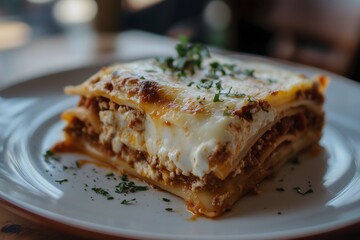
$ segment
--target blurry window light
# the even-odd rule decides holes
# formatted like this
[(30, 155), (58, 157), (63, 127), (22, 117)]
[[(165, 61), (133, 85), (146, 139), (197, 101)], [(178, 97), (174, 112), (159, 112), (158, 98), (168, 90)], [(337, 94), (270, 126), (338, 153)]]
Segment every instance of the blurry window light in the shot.
[(55, 18), (59, 23), (67, 25), (80, 24), (91, 22), (95, 17), (97, 13), (98, 8), (97, 3), (93, 0), (58, 0), (55, 4), (53, 10), (53, 14)]
[(35, 4), (43, 4), (48, 3), (52, 1), (55, 1), (53, 0), (26, 0), (29, 2)]
[(30, 37), (31, 33), (31, 29), (29, 25), (23, 22), (17, 21), (11, 21), (7, 22), (0, 22), (0, 50), (5, 50), (20, 47), (26, 44)]
[(229, 6), (223, 1), (219, 0), (213, 0), (208, 3), (205, 8), (204, 11), (203, 15), (205, 23), (212, 29), (218, 31), (224, 30), (225, 29), (229, 26), (231, 19), (231, 10)]
[(164, 0), (123, 0), (124, 8), (131, 11), (138, 11), (149, 7), (163, 1)]

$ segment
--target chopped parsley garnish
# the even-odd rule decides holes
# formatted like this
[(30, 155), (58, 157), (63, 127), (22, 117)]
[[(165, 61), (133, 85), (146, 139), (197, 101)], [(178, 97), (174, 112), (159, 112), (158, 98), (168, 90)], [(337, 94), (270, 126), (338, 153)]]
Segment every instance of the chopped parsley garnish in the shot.
[(128, 181), (128, 176), (126, 175), (122, 175), (121, 180), (124, 181)]
[(63, 182), (68, 182), (68, 179), (59, 179), (54, 181), (60, 184), (65, 183)]
[(242, 98), (246, 97), (246, 94), (242, 93), (234, 92), (236, 93), (231, 93), (232, 87), (230, 87), (228, 91), (225, 95), (228, 97)]
[(121, 203), (121, 204), (126, 205), (130, 205), (134, 204), (134, 203), (136, 200), (136, 198), (134, 198), (130, 200), (126, 200), (124, 199)]
[[(232, 89), (232, 87), (230, 87), (228, 91), (226, 93), (222, 92), (223, 87), (222, 89), (221, 81), (215, 82), (216, 88), (218, 91), (215, 95), (213, 101), (216, 102), (220, 102), (224, 101), (220, 99), (221, 94), (222, 95), (225, 95), (227, 97), (244, 98), (246, 97), (246, 94), (242, 93), (238, 93), (238, 92), (231, 93)], [(252, 102), (254, 101), (249, 97), (247, 100), (247, 101)]]
[(168, 57), (164, 58), (156, 59), (158, 63), (163, 70), (164, 71), (169, 70), (176, 74), (179, 77), (186, 77), (187, 73), (193, 75), (197, 69), (201, 69), (203, 58), (209, 57), (210, 55), (209, 51), (207, 47), (201, 44), (195, 43), (196, 44), (189, 43), (188, 38), (184, 36), (179, 37), (180, 43), (176, 44), (177, 57)]
[(200, 88), (209, 89), (211, 88), (214, 82), (210, 80), (206, 79), (201, 79), (200, 82), (200, 84), (197, 84), (197, 86), (200, 90)]
[(311, 189), (309, 189), (305, 192), (304, 193), (300, 187), (294, 187), (293, 190), (294, 190), (299, 194), (303, 196), (308, 194), (313, 193), (313, 189), (309, 188)]
[(208, 73), (206, 76), (213, 79), (217, 79), (221, 76), (233, 76), (233, 77), (238, 74), (242, 74), (249, 77), (254, 77), (255, 70), (253, 69), (249, 69), (241, 70), (237, 68), (235, 64), (222, 64), (218, 62), (213, 62), (209, 64), (209, 68)]
[(271, 78), (267, 79), (269, 84), (275, 83), (279, 82), (277, 80), (273, 79), (269, 79)]
[(221, 102), (224, 101), (220, 99), (220, 94), (222, 93), (218, 92), (220, 93), (217, 93), (214, 95), (213, 102)]
[(221, 76), (229, 75), (233, 76), (239, 72), (235, 71), (235, 65), (233, 64), (221, 64), (218, 62), (213, 62), (209, 64), (209, 71), (207, 75), (207, 77), (215, 79), (218, 79), (220, 75)]
[(219, 81), (215, 83), (216, 89), (220, 92), (222, 89), (221, 81)]
[(247, 101), (251, 103), (252, 102), (254, 102), (254, 100), (249, 97), (248, 97)]
[(113, 200), (114, 198), (114, 197), (110, 195), (110, 193), (105, 190), (101, 188), (92, 188), (93, 191), (98, 194), (102, 195), (108, 199), (106, 200)]
[(208, 77), (209, 77), (213, 78), (218, 79), (218, 74), (217, 76), (218, 71), (221, 75), (225, 75), (226, 73), (223, 67), (224, 66), (217, 62), (213, 62), (209, 64), (210, 67)]
[(170, 199), (164, 198), (161, 199), (166, 202), (170, 202)]
[(219, 81), (215, 83), (216, 89), (219, 91), (214, 95), (213, 102), (221, 102), (224, 101), (220, 99), (220, 95), (222, 94), (221, 92), (223, 88), (222, 89), (221, 81)]
[(254, 74), (255, 70), (251, 69), (245, 69), (242, 73), (245, 75), (250, 77), (254, 77)]
[(50, 162), (48, 161), (51, 160), (60, 161), (60, 157), (56, 156), (54, 152), (52, 150), (48, 150), (43, 154), (43, 158), (44, 157), (46, 162)]
[(118, 193), (129, 193), (129, 192), (133, 193), (139, 191), (144, 191), (148, 190), (147, 186), (137, 186), (133, 181), (129, 181), (127, 177), (127, 175), (123, 175), (121, 180), (123, 181), (116, 186), (115, 187), (115, 192)]
[(114, 177), (115, 176), (114, 173), (109, 173), (104, 176), (108, 177)]
[(191, 82), (186, 86), (190, 87), (195, 83), (193, 82), (193, 81)]
[(166, 211), (172, 212), (173, 210), (173, 208), (165, 208)]
[(141, 76), (140, 79), (144, 80), (146, 78), (143, 76)]

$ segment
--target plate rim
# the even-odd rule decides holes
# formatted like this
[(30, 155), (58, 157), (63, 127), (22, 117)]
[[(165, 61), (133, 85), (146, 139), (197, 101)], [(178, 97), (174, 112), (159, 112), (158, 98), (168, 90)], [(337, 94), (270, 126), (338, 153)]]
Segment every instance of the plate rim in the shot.
[[(103, 232), (95, 231), (79, 226), (75, 226), (67, 222), (61, 222), (60, 219), (55, 219), (48, 216), (41, 215), (39, 212), (34, 212), (22, 206), (16, 204), (0, 194), (0, 201), (3, 208), (5, 204), (5, 208), (16, 214), (20, 212), (26, 213), (23, 215), (29, 215), (28, 219), (33, 219), (31, 215), (36, 218), (46, 219), (47, 220), (62, 226), (64, 231), (77, 235), (77, 233), (74, 229), (83, 231), (83, 234), (94, 236), (94, 234), (98, 234), (103, 237), (118, 238), (118, 237), (135, 238), (140, 238), (152, 239), (156, 237), (162, 236), (161, 239), (165, 239), (165, 237), (169, 237), (168, 234), (163, 234), (151, 236), (143, 236), (138, 234), (134, 234), (134, 231), (126, 231), (126, 233), (117, 234), (115, 235)], [(305, 68), (320, 72), (346, 82), (345, 84), (352, 84), (360, 89), (360, 84), (354, 81), (334, 73), (321, 69), (315, 67), (307, 66), (303, 64), (294, 63), (287, 61), (249, 54), (232, 53), (231, 57), (241, 56), (246, 58), (249, 57), (271, 63), (276, 63), (282, 65), (292, 66), (298, 68), (299, 70)], [(95, 63), (93, 64), (67, 69), (29, 78), (29, 79), (14, 83), (4, 87), (5, 88), (0, 88), (0, 99), (2, 93), (14, 88), (19, 87), (19, 85), (28, 84), (34, 81), (44, 78), (48, 78), (55, 75), (62, 74), (71, 74), (89, 69), (103, 66), (105, 64), (99, 63)], [(309, 232), (300, 237), (296, 237), (293, 239), (300, 239), (324, 236), (327, 236), (341, 232), (346, 229), (352, 229), (360, 226), (360, 216), (357, 220), (335, 225), (331, 227), (324, 227), (329, 230), (322, 229), (318, 231)], [(241, 237), (241, 233), (240, 235), (228, 235), (223, 239), (232, 239), (235, 237)], [(183, 236), (181, 239), (190, 239), (190, 237)], [(72, 230), (71, 232), (66, 230), (68, 229)], [(177, 234), (175, 237), (179, 237)]]

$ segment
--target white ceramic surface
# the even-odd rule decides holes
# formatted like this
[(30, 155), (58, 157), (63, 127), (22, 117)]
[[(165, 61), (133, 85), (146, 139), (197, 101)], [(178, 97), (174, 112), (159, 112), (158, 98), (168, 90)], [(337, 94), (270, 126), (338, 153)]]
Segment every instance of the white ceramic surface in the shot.
[[(331, 77), (331, 83), (328, 90), (326, 106), (327, 122), (321, 142), (322, 152), (316, 155), (309, 152), (302, 155), (299, 159), (299, 163), (289, 163), (273, 178), (264, 182), (259, 189), (260, 194), (246, 196), (237, 203), (230, 212), (215, 220), (200, 218), (193, 220), (187, 211), (183, 201), (172, 195), (153, 189), (143, 192), (131, 193), (126, 196), (115, 193), (114, 188), (121, 180), (104, 176), (110, 171), (89, 165), (77, 170), (74, 161), (88, 158), (84, 156), (69, 154), (61, 156), (61, 162), (45, 161), (43, 155), (53, 144), (62, 138), (62, 128), (64, 124), (58, 119), (63, 110), (76, 104), (77, 98), (63, 95), (62, 90), (65, 85), (79, 83), (97, 70), (96, 66), (53, 74), (31, 80), (0, 91), (0, 199), (37, 215), (74, 227), (113, 236), (154, 239), (276, 239), (308, 236), (341, 228), (360, 221), (360, 132), (360, 85), (339, 76), (329, 73), (324, 73)], [(312, 68), (275, 62), (279, 65), (311, 76), (323, 72)], [(109, 200), (91, 190), (92, 187), (101, 187), (108, 190), (115, 199)], [(302, 196), (295, 191), (293, 187), (300, 187), (305, 191), (310, 188), (315, 192)], [(122, 205), (120, 201), (137, 198), (133, 205)], [(269, 60), (241, 55), (235, 57), (265, 61)], [(56, 180), (69, 179), (61, 184)], [(169, 198), (171, 202), (165, 202), (161, 198)], [(171, 213), (165, 208), (173, 208)]]

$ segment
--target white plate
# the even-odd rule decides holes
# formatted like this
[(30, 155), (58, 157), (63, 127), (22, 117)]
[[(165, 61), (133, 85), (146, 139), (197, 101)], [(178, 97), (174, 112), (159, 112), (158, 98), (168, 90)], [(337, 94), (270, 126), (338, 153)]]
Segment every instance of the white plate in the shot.
[[(120, 180), (107, 179), (106, 174), (110, 171), (95, 168), (91, 164), (77, 170), (72, 169), (75, 161), (87, 157), (75, 155), (62, 156), (61, 162), (45, 162), (43, 153), (62, 137), (63, 124), (59, 119), (60, 113), (65, 109), (76, 104), (77, 98), (62, 95), (64, 85), (80, 83), (98, 68), (90, 67), (55, 74), (31, 80), (0, 91), (0, 198), (3, 202), (15, 207), (19, 210), (74, 228), (103, 235), (155, 239), (253, 239), (288, 238), (308, 236), (338, 229), (360, 221), (360, 154), (358, 146), (360, 145), (360, 85), (333, 74), (327, 73), (332, 79), (326, 103), (327, 122), (321, 144), (324, 150), (315, 157), (310, 152), (299, 157), (299, 164), (288, 163), (277, 176), (264, 182), (259, 189), (260, 194), (247, 196), (240, 200), (230, 212), (215, 220), (203, 218), (191, 220), (191, 214), (186, 211), (183, 201), (167, 193), (152, 189), (123, 196), (114, 192), (114, 188)], [(276, 62), (282, 66), (312, 76), (323, 71), (302, 66)], [(116, 199), (110, 200), (93, 192), (91, 187), (101, 187), (108, 190)], [(305, 192), (309, 187), (309, 182), (314, 192), (303, 196), (295, 192), (293, 187), (301, 187)], [(135, 204), (127, 206), (120, 204), (121, 200), (136, 198)], [(58, 183), (58, 179), (68, 179), (68, 182)], [(165, 202), (161, 198), (169, 198), (171, 202)], [(241, 55), (240, 58), (254, 58)], [(282, 193), (276, 188), (284, 188)], [(173, 208), (171, 213), (165, 208)], [(71, 166), (64, 171), (64, 166)], [(255, 60), (268, 61), (262, 58)]]

